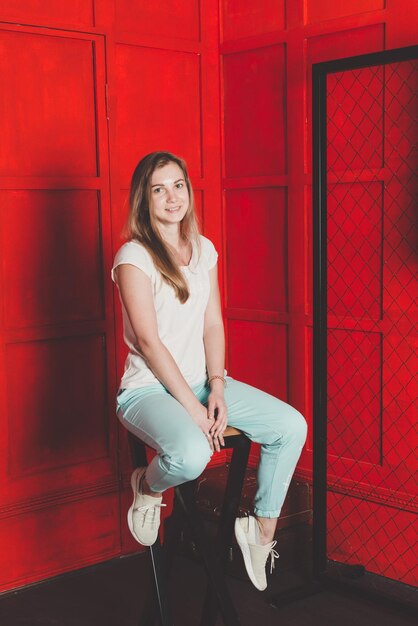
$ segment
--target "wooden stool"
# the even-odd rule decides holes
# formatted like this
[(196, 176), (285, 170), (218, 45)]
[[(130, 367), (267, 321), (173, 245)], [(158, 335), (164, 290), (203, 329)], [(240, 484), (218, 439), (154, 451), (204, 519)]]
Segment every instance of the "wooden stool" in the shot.
[[(163, 550), (159, 538), (149, 549), (153, 572), (153, 582), (154, 594), (147, 600), (139, 626), (154, 626), (157, 615), (161, 626), (174, 626), (168, 601), (166, 584), (168, 572), (171, 566), (180, 530), (184, 521), (189, 526), (193, 540), (202, 558), (208, 577), (208, 585), (200, 622), (201, 626), (214, 626), (219, 611), (226, 626), (240, 626), (240, 622), (225, 581), (224, 574), (228, 553), (232, 540), (235, 520), (237, 516), (250, 448), (250, 441), (241, 431), (228, 426), (224, 433), (225, 449), (233, 449), (218, 530), (215, 549), (204, 530), (203, 521), (196, 507), (195, 496), (197, 479), (175, 487), (175, 495), (172, 516), (168, 519), (170, 528), (166, 535)], [(135, 467), (147, 466), (145, 444), (129, 432), (129, 441), (133, 460)]]

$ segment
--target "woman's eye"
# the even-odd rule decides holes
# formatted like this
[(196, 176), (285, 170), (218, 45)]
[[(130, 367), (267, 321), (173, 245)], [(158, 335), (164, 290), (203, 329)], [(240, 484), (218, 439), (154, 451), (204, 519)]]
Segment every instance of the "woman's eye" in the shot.
[(157, 194), (161, 192), (162, 188), (158, 187), (153, 189), (153, 193)]
[(181, 189), (183, 187), (183, 183), (179, 182), (181, 183), (177, 183), (176, 185), (176, 189), (177, 188)]

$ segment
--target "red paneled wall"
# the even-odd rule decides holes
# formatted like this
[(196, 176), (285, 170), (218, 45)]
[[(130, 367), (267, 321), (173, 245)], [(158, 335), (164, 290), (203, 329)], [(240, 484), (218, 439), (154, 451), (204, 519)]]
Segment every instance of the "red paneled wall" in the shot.
[(1, 545), (0, 590), (8, 589), (120, 553), (118, 475), (116, 453), (116, 425), (111, 411), (115, 372), (114, 328), (112, 290), (105, 272), (112, 258), (107, 127), (104, 94), (106, 67), (104, 36), (92, 31), (92, 3), (76, 2), (63, 8), (62, 3), (15, 2), (0, 11), (0, 74), (3, 87), (0, 105), (0, 211), (1, 263), (0, 378), (1, 415), (0, 420), (0, 541)]
[(0, 103), (0, 226), (1, 230), (0, 423), (0, 591), (139, 549), (127, 531), (126, 514), (130, 499), (128, 481), (131, 469), (125, 441), (114, 414), (114, 397), (125, 359), (119, 307), (109, 276), (113, 255), (121, 243), (120, 230), (126, 215), (126, 196), (131, 173), (139, 158), (151, 150), (166, 149), (179, 153), (189, 161), (201, 223), (206, 234), (221, 248), (221, 217), (218, 12), (213, 2), (193, 0), (150, 2), (143, 1), (77, 0), (73, 2), (16, 0), (0, 7), (0, 79), (4, 91)]
[[(412, 0), (399, 12), (395, 0), (329, 2), (224, 0), (219, 4), (214, 0), (72, 0), (11, 0), (0, 7), (0, 77), (3, 95), (0, 101), (0, 300), (0, 592), (137, 549), (126, 530), (125, 513), (130, 497), (128, 452), (114, 415), (114, 396), (125, 358), (119, 307), (109, 276), (112, 258), (119, 245), (130, 175), (139, 157), (152, 149), (167, 149), (179, 153), (189, 161), (202, 228), (220, 250), (231, 373), (289, 401), (311, 418), (311, 338), (310, 107), (310, 65), (318, 60), (413, 43)], [(300, 473), (310, 470), (310, 445), (300, 465)]]
[[(374, 0), (260, 2), (221, 0), (221, 30), (223, 138), (223, 191), (226, 306), (229, 336), (229, 372), (294, 404), (312, 423), (312, 215), (311, 198), (312, 156), (311, 70), (312, 63), (416, 44), (417, 3)], [(329, 188), (329, 309), (341, 324), (330, 330), (328, 348), (334, 375), (330, 385), (329, 461), (335, 484), (344, 483), (344, 493), (350, 495), (350, 478), (360, 480), (349, 468), (348, 456), (361, 461), (366, 495), (373, 487), (373, 476), (388, 475), (387, 489), (402, 489), (402, 497), (383, 492), (369, 518), (390, 518), (390, 506), (398, 509), (400, 524), (408, 529), (412, 491), (404, 491), (412, 472), (393, 461), (394, 449), (407, 458), (413, 451), (404, 433), (409, 418), (398, 408), (412, 399), (400, 388), (408, 383), (412, 370), (396, 375), (398, 412), (388, 402), (396, 384), (382, 389), (381, 358), (392, 359), (386, 365), (388, 378), (400, 366), (391, 347), (392, 337), (387, 335), (383, 353), (380, 333), (357, 332), (341, 323), (345, 317), (381, 318), (383, 281), (388, 279), (388, 266), (396, 258), (398, 291), (410, 316), (413, 310), (401, 285), (409, 285), (412, 261), (399, 261), (411, 253), (409, 246), (393, 255), (388, 248), (382, 270), (382, 223), (383, 187), (381, 182), (346, 184), (334, 176)], [(367, 99), (367, 114), (339, 105), (339, 87), (355, 104), (357, 86), (343, 84), (354, 79), (350, 76), (337, 81), (329, 107), (333, 124), (329, 130), (329, 161), (338, 173), (383, 167), (383, 98)], [(379, 546), (388, 545), (388, 528), (372, 522), (353, 551), (356, 563), (367, 563), (369, 570), (410, 583), (414, 552), (401, 535), (397, 535), (396, 551), (406, 556), (387, 572), (387, 553), (379, 555)], [(338, 496), (332, 493), (333, 513), (329, 520), (329, 557), (340, 561), (347, 546), (340, 540), (344, 515), (358, 504), (334, 503)], [(386, 190), (387, 230), (392, 230), (394, 196), (404, 208), (410, 201), (406, 194), (412, 182), (403, 190)], [(312, 458), (312, 427), (296, 473), (310, 479)], [(382, 71), (364, 70), (361, 81), (372, 93), (382, 93)], [(405, 160), (412, 151), (406, 140), (393, 151), (388, 138), (388, 154), (403, 150)], [(389, 112), (385, 130), (390, 136), (393, 118), (403, 128), (399, 114)], [(348, 253), (343, 265), (332, 262), (344, 246)], [(368, 261), (359, 268), (354, 258), (359, 248)], [(398, 205), (395, 211), (406, 230), (410, 228)], [(341, 201), (349, 193), (350, 223), (344, 213), (348, 204)], [(354, 430), (347, 450), (347, 423)], [(256, 463), (259, 450), (253, 445), (251, 462)], [(402, 354), (408, 361), (411, 355), (402, 341)], [(386, 307), (393, 308), (385, 286)], [(362, 439), (354, 437), (361, 421)], [(355, 366), (346, 365), (349, 353)], [(394, 482), (395, 474), (406, 482)], [(389, 171), (385, 177), (393, 184)]]

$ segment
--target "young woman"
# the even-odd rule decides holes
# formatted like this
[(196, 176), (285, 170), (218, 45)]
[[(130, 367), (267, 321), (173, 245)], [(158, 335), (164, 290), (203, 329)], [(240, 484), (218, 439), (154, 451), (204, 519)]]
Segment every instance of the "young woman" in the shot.
[(155, 152), (144, 157), (134, 171), (130, 191), (130, 212), (127, 226), (129, 239), (117, 252), (112, 270), (112, 278), (118, 286), (123, 312), (124, 338), (129, 350), (117, 398), (117, 414), (124, 426), (157, 451), (157, 455), (147, 468), (137, 468), (132, 475), (133, 502), (128, 513), (129, 528), (136, 540), (143, 545), (152, 545), (157, 538), (163, 492), (169, 488), (198, 477), (206, 466), (213, 452), (223, 445), (223, 434), (227, 425), (235, 426), (261, 445), (253, 516), (236, 519), (235, 532), (251, 582), (260, 590), (266, 589), (265, 565), (270, 554), (272, 561), (276, 556), (274, 534), (278, 517), (292, 476), (306, 438), (306, 422), (300, 413), (279, 399), (227, 376), (224, 367), (224, 334), (217, 275), (217, 252), (209, 240), (198, 233), (192, 189), (184, 161), (169, 152)]

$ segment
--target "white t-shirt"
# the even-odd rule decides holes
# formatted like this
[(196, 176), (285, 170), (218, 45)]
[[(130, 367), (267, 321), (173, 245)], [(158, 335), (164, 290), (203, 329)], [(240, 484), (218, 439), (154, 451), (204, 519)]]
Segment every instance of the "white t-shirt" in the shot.
[[(159, 338), (171, 353), (187, 383), (191, 386), (202, 383), (207, 378), (203, 337), (204, 316), (210, 292), (209, 270), (216, 265), (218, 255), (211, 241), (199, 234), (201, 248), (200, 255), (197, 246), (193, 243), (192, 257), (188, 266), (180, 267), (188, 283), (190, 295), (188, 299), (183, 305), (176, 296), (174, 289), (163, 280), (160, 273), (156, 268), (148, 251), (138, 242), (133, 240), (124, 244), (117, 252), (111, 272), (112, 280), (116, 283), (114, 269), (121, 264), (130, 264), (139, 268), (150, 278), (154, 299)], [(119, 388), (138, 388), (160, 383), (143, 359), (139, 350), (135, 348), (136, 338), (125, 308), (122, 302), (124, 339), (129, 349), (125, 364), (125, 370)]]

